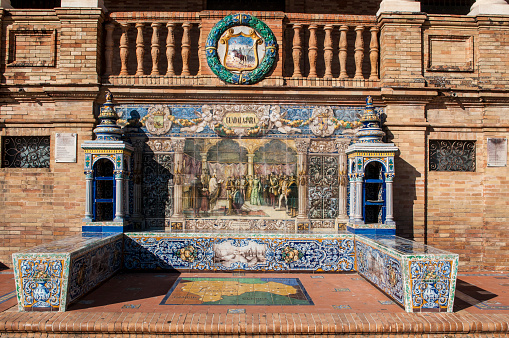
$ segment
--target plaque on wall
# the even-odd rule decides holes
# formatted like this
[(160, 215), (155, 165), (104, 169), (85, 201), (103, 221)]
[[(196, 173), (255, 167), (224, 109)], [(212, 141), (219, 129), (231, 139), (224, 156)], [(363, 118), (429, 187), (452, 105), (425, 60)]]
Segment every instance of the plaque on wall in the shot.
[(76, 163), (77, 159), (77, 133), (55, 133), (55, 162), (66, 163)]
[(489, 167), (499, 167), (507, 165), (507, 138), (488, 138), (487, 141), (488, 156), (487, 165)]

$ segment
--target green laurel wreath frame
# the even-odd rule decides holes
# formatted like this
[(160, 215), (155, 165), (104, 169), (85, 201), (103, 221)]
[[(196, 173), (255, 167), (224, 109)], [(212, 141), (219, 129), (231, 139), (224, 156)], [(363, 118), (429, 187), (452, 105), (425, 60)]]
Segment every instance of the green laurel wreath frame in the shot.
[[(213, 27), (206, 40), (206, 56), (208, 65), (215, 75), (225, 82), (233, 84), (242, 84), (247, 85), (254, 84), (260, 81), (270, 72), (276, 61), (278, 45), (274, 34), (266, 24), (255, 17), (248, 14), (234, 14), (226, 16)], [(239, 73), (234, 73), (225, 68), (220, 62), (217, 50), (218, 41), (224, 32), (228, 29), (235, 26), (248, 26), (252, 28), (263, 38), (265, 46), (265, 55), (258, 67), (251, 71), (243, 71)]]

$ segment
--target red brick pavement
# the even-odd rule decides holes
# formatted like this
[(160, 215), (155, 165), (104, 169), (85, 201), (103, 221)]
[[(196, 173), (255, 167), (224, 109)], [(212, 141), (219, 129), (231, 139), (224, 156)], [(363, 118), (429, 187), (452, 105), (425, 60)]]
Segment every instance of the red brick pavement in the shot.
[[(454, 313), (405, 313), (401, 307), (389, 303), (389, 298), (356, 274), (245, 274), (245, 277), (284, 277), (299, 278), (315, 305), (288, 306), (280, 305), (265, 306), (257, 305), (159, 305), (177, 277), (240, 277), (236, 273), (192, 273), (172, 274), (160, 272), (156, 273), (126, 273), (117, 275), (90, 293), (64, 313), (48, 313), (42, 312), (18, 313), (13, 303), (0, 303), (0, 337), (58, 337), (62, 336), (83, 337), (130, 337), (168, 334), (173, 337), (236, 336), (271, 336), (286, 337), (351, 335), (378, 336), (474, 337), (485, 336), (493, 337), (506, 336), (509, 331), (509, 277), (503, 274), (487, 273), (483, 276), (478, 274), (460, 274), (458, 278), (458, 289)], [(0, 291), (5, 292), (14, 286), (12, 276), (4, 272), (0, 277)], [(233, 309), (246, 311), (239, 314), (227, 313)]]

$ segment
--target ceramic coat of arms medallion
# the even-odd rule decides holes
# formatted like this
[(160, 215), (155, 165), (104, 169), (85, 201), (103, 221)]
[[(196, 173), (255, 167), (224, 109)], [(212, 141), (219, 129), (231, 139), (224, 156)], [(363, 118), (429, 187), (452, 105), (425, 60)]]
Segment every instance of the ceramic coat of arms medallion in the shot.
[(277, 42), (275, 36), (267, 25), (253, 16), (246, 14), (233, 14), (225, 17), (214, 26), (207, 38), (206, 47), (207, 62), (212, 71), (223, 81), (234, 84), (253, 84), (262, 80), (270, 71), (275, 63), (277, 52)]
[(152, 106), (148, 109), (148, 113), (146, 117), (142, 122), (144, 123), (146, 127), (148, 132), (153, 135), (162, 135), (167, 133), (170, 129), (172, 125), (172, 117), (168, 106), (156, 105)]

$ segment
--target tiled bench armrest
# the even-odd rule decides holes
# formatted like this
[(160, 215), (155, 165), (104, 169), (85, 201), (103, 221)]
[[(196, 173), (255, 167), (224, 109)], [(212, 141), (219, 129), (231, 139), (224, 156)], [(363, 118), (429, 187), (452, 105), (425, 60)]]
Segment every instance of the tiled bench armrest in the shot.
[(13, 254), (13, 262), (18, 302), (19, 311), (65, 311), (67, 306), (103, 281), (110, 277), (121, 268), (123, 238), (122, 234), (89, 234), (70, 237), (41, 245), (22, 252)]

